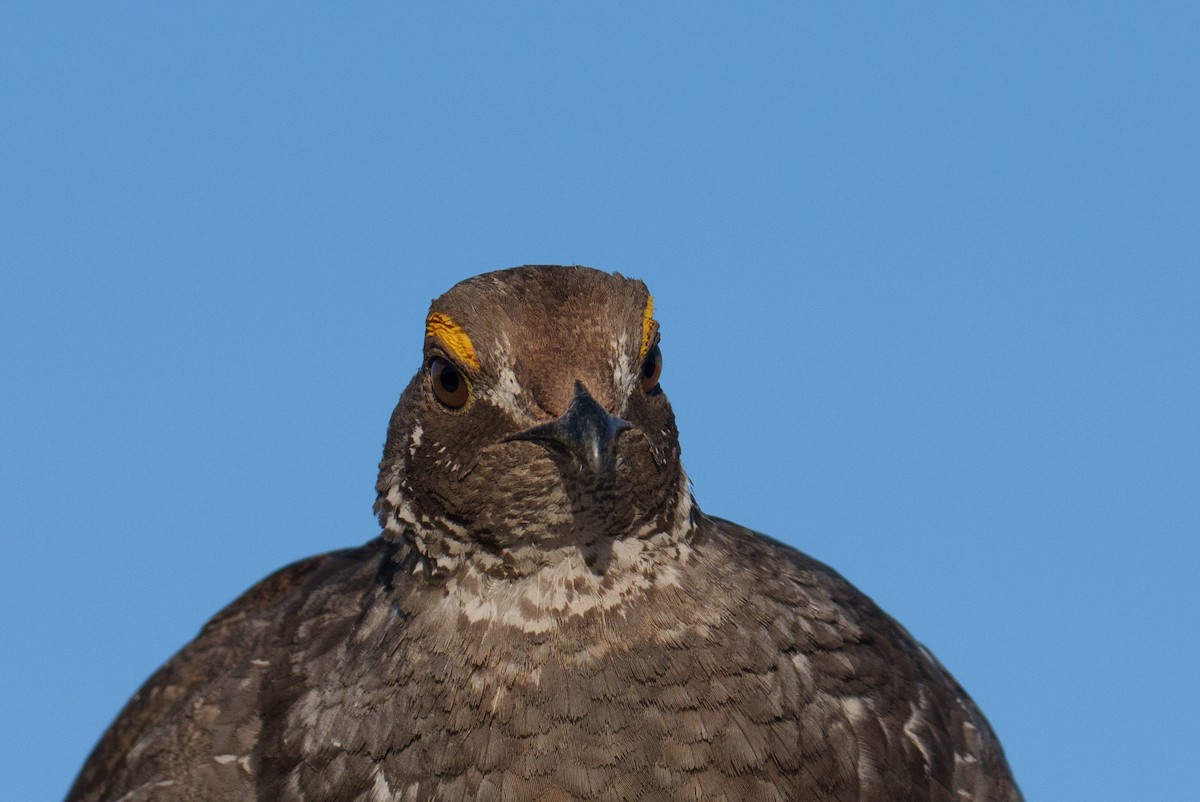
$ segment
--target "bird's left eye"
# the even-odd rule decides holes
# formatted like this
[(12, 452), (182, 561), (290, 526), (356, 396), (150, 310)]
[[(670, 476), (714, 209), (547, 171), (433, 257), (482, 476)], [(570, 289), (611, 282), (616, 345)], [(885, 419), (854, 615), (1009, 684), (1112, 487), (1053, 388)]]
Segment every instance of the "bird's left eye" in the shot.
[(648, 393), (654, 390), (658, 385), (663, 365), (663, 358), (659, 347), (655, 345), (647, 355), (641, 369), (641, 386), (644, 392)]

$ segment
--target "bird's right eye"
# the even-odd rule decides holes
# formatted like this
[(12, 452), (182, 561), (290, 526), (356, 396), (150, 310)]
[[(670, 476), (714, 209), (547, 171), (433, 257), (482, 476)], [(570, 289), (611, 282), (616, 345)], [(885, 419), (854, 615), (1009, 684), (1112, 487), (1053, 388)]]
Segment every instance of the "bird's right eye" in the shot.
[(469, 398), (469, 386), (466, 379), (453, 364), (438, 356), (430, 360), (428, 371), (433, 392), (439, 401), (445, 406), (452, 409), (458, 409), (464, 406)]

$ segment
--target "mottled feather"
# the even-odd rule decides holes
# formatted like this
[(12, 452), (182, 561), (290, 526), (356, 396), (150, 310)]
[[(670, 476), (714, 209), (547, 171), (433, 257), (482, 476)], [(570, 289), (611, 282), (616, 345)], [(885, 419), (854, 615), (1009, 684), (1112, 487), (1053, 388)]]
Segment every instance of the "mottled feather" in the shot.
[[(899, 625), (832, 569), (770, 538), (699, 512), (682, 471), (673, 414), (661, 389), (638, 384), (650, 299), (642, 283), (584, 268), (531, 267), (476, 277), (436, 300), (424, 357), (453, 360), (471, 389), (471, 402), (458, 411), (439, 405), (424, 366), (406, 389), (391, 421), (377, 488), (383, 536), (355, 549), (315, 557), (280, 570), (235, 601), (143, 686), (100, 741), (69, 794), (68, 801), (325, 800), (898, 800), (1015, 802), (1021, 798), (989, 723), (945, 669)], [(509, 439), (510, 435), (567, 415), (576, 381), (607, 411), (632, 425), (616, 439), (614, 465), (597, 473), (559, 446)], [(456, 349), (439, 341), (452, 330)]]

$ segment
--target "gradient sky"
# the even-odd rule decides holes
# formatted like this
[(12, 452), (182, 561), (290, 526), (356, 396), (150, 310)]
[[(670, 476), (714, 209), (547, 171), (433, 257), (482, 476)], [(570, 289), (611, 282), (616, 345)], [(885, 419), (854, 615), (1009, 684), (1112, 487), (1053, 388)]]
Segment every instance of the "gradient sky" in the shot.
[(424, 313), (431, 298), (475, 272), (525, 263), (583, 263), (644, 278), (655, 295), (664, 338), (664, 386), (677, 410), (686, 462), (702, 508), (782, 538), (836, 567), (927, 643), (973, 695), (998, 731), (1029, 800), (1183, 799), (1193, 795), (1200, 692), (1200, 413), (1200, 6), (1194, 3), (798, 4), (518, 3), (415, 9), (407, 4), (88, 3), (65, 6), (9, 0), (0, 9), (0, 527), (7, 556), (0, 564), (0, 770), (7, 800), (58, 800), (94, 743), (136, 687), (225, 603), (276, 566), (373, 537), (374, 474), (390, 409), (419, 362)]

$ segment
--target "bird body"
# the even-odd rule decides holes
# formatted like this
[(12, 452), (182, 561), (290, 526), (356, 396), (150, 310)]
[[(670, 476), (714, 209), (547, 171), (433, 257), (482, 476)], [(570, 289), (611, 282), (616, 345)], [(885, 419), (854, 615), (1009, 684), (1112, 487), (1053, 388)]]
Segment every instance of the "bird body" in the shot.
[(67, 799), (71, 802), (162, 800), (816, 800), (1020, 800), (997, 740), (983, 716), (941, 665), (899, 625), (832, 569), (772, 539), (700, 512), (682, 470), (674, 419), (657, 379), (662, 366), (652, 302), (642, 283), (584, 268), (525, 267), (469, 279), (435, 301), (427, 322), (425, 359), (392, 416), (377, 488), (382, 536), (359, 548), (314, 557), (277, 571), (219, 614), (136, 694), (96, 748)]

